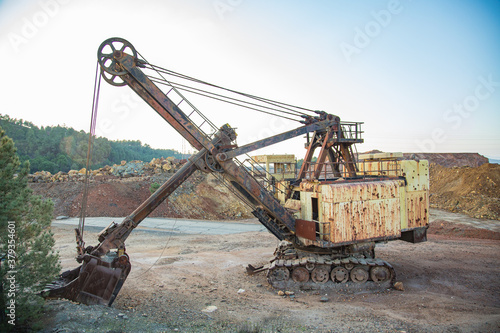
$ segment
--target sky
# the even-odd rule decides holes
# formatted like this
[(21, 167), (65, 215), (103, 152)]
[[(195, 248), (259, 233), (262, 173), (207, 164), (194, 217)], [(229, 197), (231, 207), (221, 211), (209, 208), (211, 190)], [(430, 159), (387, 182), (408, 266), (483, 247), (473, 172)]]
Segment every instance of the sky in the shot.
[[(327, 1), (261, 0), (106, 0), (0, 0), (0, 54), (3, 64), (0, 85), (0, 114), (30, 121), (39, 126), (65, 125), (80, 130), (89, 130), (98, 46), (109, 37), (126, 38), (150, 63), (222, 86), (294, 105), (338, 115), (342, 120), (363, 122), (364, 142), (356, 148), (360, 152), (376, 149), (389, 152), (477, 152), (490, 158), (500, 159), (500, 1), (411, 0), (367, 1), (331, 0)], [(176, 132), (127, 87), (115, 87), (103, 82), (101, 86), (96, 133), (114, 140), (138, 140), (155, 148), (175, 149), (187, 153), (193, 149)], [(228, 105), (219, 105), (196, 97), (192, 103), (218, 127), (227, 123), (236, 128), (240, 145), (296, 128), (298, 123)], [(300, 159), (305, 153), (302, 137), (258, 151), (254, 153), (293, 153)]]

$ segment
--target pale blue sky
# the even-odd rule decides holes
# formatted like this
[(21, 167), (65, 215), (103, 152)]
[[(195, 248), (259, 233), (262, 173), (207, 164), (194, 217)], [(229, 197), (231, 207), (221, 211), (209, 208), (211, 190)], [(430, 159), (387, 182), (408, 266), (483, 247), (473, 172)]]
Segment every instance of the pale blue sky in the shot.
[[(386, 151), (477, 152), (492, 158), (500, 157), (500, 1), (335, 1), (194, 0), (190, 1), (72, 0), (2, 0), (0, 4), (0, 52), (4, 65), (1, 85), (0, 113), (46, 125), (64, 124), (79, 129), (88, 130), (97, 46), (108, 37), (119, 36), (129, 40), (151, 63), (211, 82), (258, 95), (339, 115), (343, 120), (364, 122), (365, 143), (357, 147), (359, 151), (378, 149)], [(106, 85), (102, 88), (97, 133), (113, 139), (138, 139), (154, 147), (181, 149), (182, 141), (152, 110), (134, 97), (128, 88), (117, 88)], [(239, 111), (226, 106), (220, 108), (201, 101), (198, 107), (217, 125), (228, 123), (237, 128), (241, 144), (296, 127), (294, 123), (284, 122), (264, 115)], [(299, 139), (264, 151), (276, 153), (294, 153), (301, 158), (304, 152)]]

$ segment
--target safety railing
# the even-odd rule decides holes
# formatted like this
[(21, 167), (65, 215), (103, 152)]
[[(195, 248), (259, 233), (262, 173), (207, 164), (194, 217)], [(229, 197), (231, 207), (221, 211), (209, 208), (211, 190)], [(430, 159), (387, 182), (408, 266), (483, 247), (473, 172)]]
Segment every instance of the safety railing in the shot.
[(319, 167), (321, 167), (321, 172), (316, 179), (321, 180), (344, 178), (354, 177), (349, 170), (356, 170), (355, 175), (358, 178), (378, 176), (397, 177), (403, 175), (399, 163), (399, 162), (396, 158), (391, 160), (359, 160), (356, 162), (345, 163), (347, 162), (339, 163), (325, 162), (320, 164), (316, 162), (309, 162), (306, 169), (305, 178), (310, 180), (314, 179), (315, 170)]
[(259, 184), (265, 189), (270, 192), (274, 195), (276, 192), (276, 180), (272, 174), (266, 171), (267, 170), (251, 157), (249, 155), (245, 155), (248, 157), (242, 162), (236, 159), (235, 158), (235, 162), (244, 168)]
[(363, 132), (361, 126), (364, 123), (360, 122), (348, 122), (342, 121), (339, 126), (336, 133), (337, 140), (338, 142), (361, 143), (363, 142), (362, 136)]

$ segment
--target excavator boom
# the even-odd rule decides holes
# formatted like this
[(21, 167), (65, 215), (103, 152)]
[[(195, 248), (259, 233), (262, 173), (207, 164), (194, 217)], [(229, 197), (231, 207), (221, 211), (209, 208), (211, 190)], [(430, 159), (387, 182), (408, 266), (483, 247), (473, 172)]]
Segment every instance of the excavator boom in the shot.
[[(58, 281), (48, 287), (45, 293), (46, 297), (62, 297), (90, 304), (98, 303), (111, 305), (124, 282), (131, 267), (128, 255), (125, 252), (125, 241), (132, 231), (145, 218), (179, 186), (197, 170), (220, 173), (240, 194), (242, 198), (254, 208), (253, 214), (280, 240), (295, 241), (295, 218), (276, 198), (251, 175), (245, 167), (236, 163), (233, 158), (239, 155), (310, 132), (325, 131), (330, 128), (336, 131), (340, 129), (340, 118), (318, 111), (319, 116), (306, 118), (302, 127), (240, 147), (234, 144), (236, 133), (230, 126), (224, 124), (214, 135), (206, 135), (181, 109), (178, 105), (187, 100), (183, 96), (180, 102), (175, 103), (141, 70), (147, 64), (138, 58), (134, 47), (126, 40), (119, 38), (110, 38), (102, 43), (98, 50), (98, 60), (101, 67), (101, 74), (105, 81), (116, 86), (128, 86), (135, 92), (198, 151), (189, 161), (144, 202), (119, 224), (113, 223), (99, 234), (99, 245), (86, 247), (84, 253), (78, 255), (77, 260), (83, 264), (76, 269), (63, 273)], [(116, 254), (110, 251), (117, 248)]]

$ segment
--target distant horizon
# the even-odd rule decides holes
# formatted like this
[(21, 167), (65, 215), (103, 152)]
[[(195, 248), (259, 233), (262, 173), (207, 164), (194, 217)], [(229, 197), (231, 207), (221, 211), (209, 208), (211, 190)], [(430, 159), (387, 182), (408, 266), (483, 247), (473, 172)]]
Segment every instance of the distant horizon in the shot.
[[(379, 151), (383, 153), (392, 153), (415, 154), (477, 154), (486, 158), (491, 161), (492, 159), (496, 165), (500, 163), (500, 157), (492, 157), (475, 152), (427, 152), (405, 151), (382, 151), (379, 149), (371, 149), (366, 151), (358, 151), (358, 154), (365, 154), (375, 150)], [(75, 129), (64, 124), (51, 125), (41, 126), (32, 121), (27, 119), (15, 118), (10, 117), (10, 115), (0, 113), (0, 117), (5, 116), (12, 118), (10, 119), (21, 120), (26, 121), (32, 123), (39, 128), (44, 127), (57, 127), (57, 126)], [(149, 145), (153, 149), (159, 149), (174, 150), (181, 153), (180, 149), (173, 147), (155, 147), (138, 139), (137, 140), (131, 139), (121, 139), (124, 141), (138, 141), (145, 145)], [(104, 136), (97, 136), (100, 137), (105, 138), (111, 141), (121, 141), (119, 140), (111, 139)], [(296, 158), (302, 159), (302, 157), (294, 154)], [(260, 155), (272, 155), (273, 153), (267, 154), (257, 154)], [(277, 155), (286, 153), (275, 152)], [(87, 134), (89, 132), (82, 130)], [(305, 155), (305, 148), (304, 153)]]

